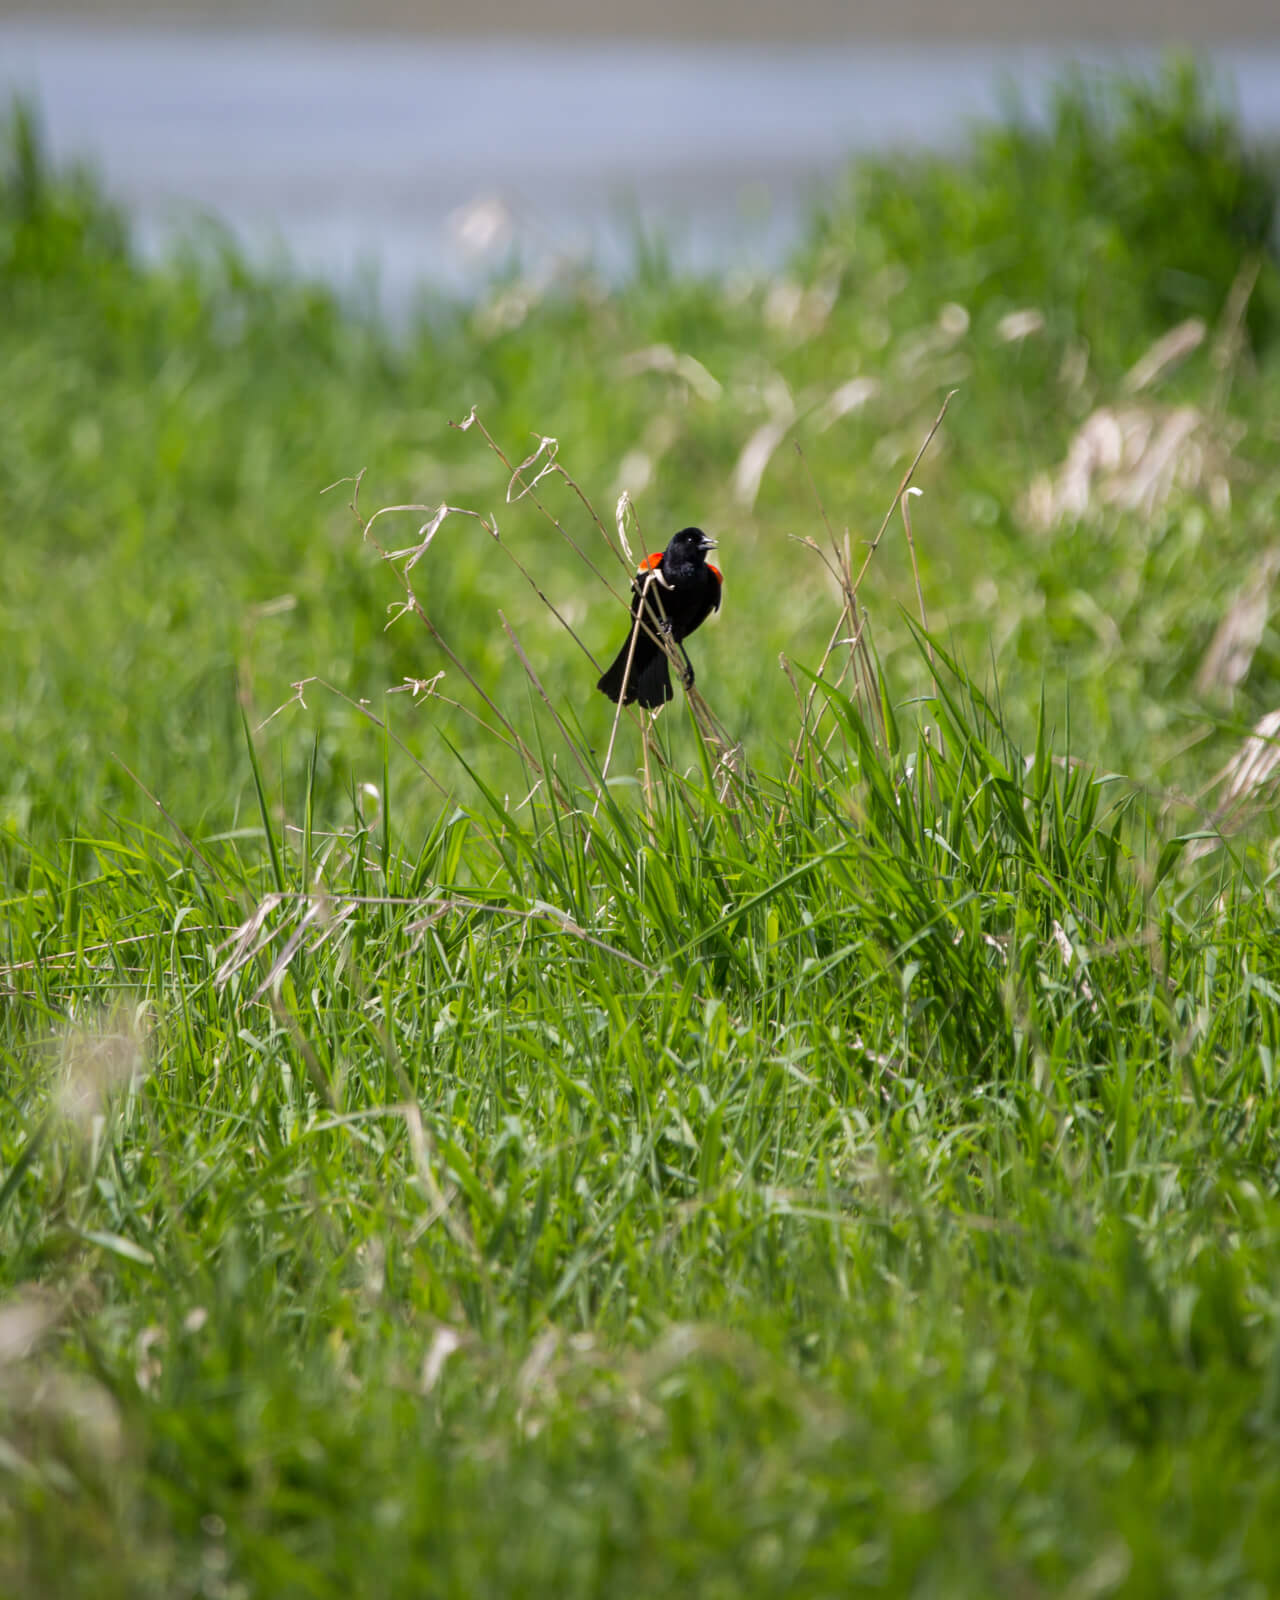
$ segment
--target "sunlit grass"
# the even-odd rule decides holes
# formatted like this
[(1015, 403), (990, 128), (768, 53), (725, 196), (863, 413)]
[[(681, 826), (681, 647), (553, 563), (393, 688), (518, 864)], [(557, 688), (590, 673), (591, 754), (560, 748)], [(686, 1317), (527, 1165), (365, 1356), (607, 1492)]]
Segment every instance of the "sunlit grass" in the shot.
[[(1280, 476), (1265, 173), (1175, 80), (1163, 99), (1095, 112), (1067, 97), (1051, 135), (993, 133), (967, 166), (860, 167), (786, 280), (733, 291), (644, 271), (615, 293), (584, 284), (434, 314), (400, 346), (305, 287), (257, 281), (232, 257), (142, 272), (92, 191), (49, 178), (20, 134), (5, 182), (0, 283), (0, 499), (8, 530), (0, 608), (0, 1060), (0, 1588), (18, 1595), (761, 1594), (1267, 1594), (1278, 1581), (1272, 1529), (1280, 1506), (1274, 799), (1275, 640), (1266, 600)], [(699, 695), (648, 721), (595, 695), (592, 660), (617, 643), (627, 560), (694, 519), (722, 540), (726, 614), (692, 641)]]

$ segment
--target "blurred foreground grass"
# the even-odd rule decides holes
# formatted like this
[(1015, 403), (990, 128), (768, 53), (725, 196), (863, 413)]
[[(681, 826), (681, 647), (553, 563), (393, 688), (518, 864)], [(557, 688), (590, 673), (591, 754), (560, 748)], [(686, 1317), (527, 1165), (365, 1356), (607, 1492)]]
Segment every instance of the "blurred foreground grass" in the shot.
[[(1270, 1594), (1280, 1583), (1280, 1251), (1274, 1068), (1280, 1024), (1274, 838), (1280, 277), (1272, 250), (1276, 178), (1184, 73), (1153, 87), (1065, 88), (1049, 129), (991, 129), (961, 158), (859, 163), (784, 276), (690, 284), (643, 251), (626, 287), (510, 277), (477, 307), (434, 306), (394, 338), (310, 286), (256, 276), (228, 249), (143, 268), (91, 182), (47, 171), (30, 122), (13, 124), (0, 193), (0, 931), (0, 1252), (0, 1590), (24, 1595), (624, 1594)], [(693, 520), (721, 539), (726, 613), (690, 646), (725, 749), (676, 704), (660, 717), (646, 769), (628, 716), (605, 774), (612, 720), (590, 664), (616, 647), (623, 613), (574, 543), (620, 591), (614, 502), (628, 490), (640, 547)], [(910, 517), (932, 644), (915, 633), (916, 593), (901, 516), (891, 519), (849, 613), (836, 578), (845, 528), (855, 572), (948, 391), (959, 391), (917, 471)], [(482, 515), (444, 518), (421, 557), (382, 563), (334, 480), (361, 472), (360, 511), (413, 502), (372, 527), (381, 549), (413, 549), (443, 503)]]

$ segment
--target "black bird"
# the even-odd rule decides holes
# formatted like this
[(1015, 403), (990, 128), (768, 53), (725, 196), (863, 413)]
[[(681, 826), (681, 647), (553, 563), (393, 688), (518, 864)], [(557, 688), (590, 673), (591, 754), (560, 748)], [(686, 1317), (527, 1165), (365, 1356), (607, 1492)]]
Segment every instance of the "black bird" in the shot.
[[(723, 579), (719, 570), (705, 559), (716, 543), (696, 527), (687, 527), (674, 534), (665, 551), (648, 555), (633, 580), (632, 626), (613, 662), (596, 685), (610, 699), (657, 709), (672, 698), (668, 655), (656, 636), (665, 635), (680, 647), (687, 669), (684, 679), (686, 689), (694, 684), (694, 671), (682, 643), (720, 604)], [(635, 625), (643, 606), (643, 621)]]

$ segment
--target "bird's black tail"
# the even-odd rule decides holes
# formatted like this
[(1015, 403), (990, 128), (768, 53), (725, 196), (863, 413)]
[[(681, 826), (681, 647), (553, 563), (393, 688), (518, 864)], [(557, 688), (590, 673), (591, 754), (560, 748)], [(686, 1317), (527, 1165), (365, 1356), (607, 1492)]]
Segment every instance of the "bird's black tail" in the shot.
[(612, 663), (598, 681), (597, 688), (616, 703), (622, 696), (624, 675), (630, 658), (631, 669), (627, 683), (624, 704), (635, 702), (648, 709), (658, 708), (671, 700), (673, 695), (667, 655), (660, 645), (641, 630), (632, 653), (632, 642), (630, 634)]

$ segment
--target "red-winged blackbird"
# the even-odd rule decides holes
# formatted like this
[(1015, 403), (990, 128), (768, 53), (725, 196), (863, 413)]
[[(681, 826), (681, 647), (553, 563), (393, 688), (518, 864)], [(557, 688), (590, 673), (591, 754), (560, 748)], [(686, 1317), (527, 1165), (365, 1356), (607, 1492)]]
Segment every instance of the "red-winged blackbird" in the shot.
[[(677, 531), (664, 551), (647, 556), (633, 581), (632, 627), (612, 664), (600, 678), (597, 687), (613, 701), (657, 709), (672, 698), (668, 655), (656, 636), (665, 635), (679, 646), (686, 664), (685, 687), (693, 686), (694, 672), (682, 642), (720, 605), (722, 578), (720, 571), (706, 561), (706, 553), (717, 544), (694, 526)], [(635, 624), (643, 604), (643, 621)]]

